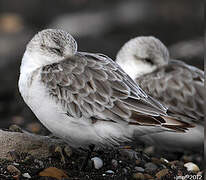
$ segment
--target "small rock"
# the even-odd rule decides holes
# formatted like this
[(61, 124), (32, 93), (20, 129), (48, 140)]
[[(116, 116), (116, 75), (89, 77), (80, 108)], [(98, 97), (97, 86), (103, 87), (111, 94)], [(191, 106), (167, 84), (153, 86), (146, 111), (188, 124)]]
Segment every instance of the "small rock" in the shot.
[(144, 172), (144, 169), (141, 167), (136, 166), (135, 169), (135, 171), (142, 172)]
[(127, 174), (128, 172), (129, 171), (125, 168), (122, 169), (123, 174)]
[(13, 165), (18, 166), (19, 166), (19, 163), (14, 162)]
[(22, 129), (18, 126), (18, 125), (14, 124), (10, 126), (9, 129), (11, 132), (18, 132), (23, 133)]
[(24, 177), (30, 179), (32, 177), (28, 174), (30, 173), (25, 173), (21, 175)]
[(146, 147), (144, 150), (144, 154), (145, 153), (149, 155), (150, 155), (154, 154), (154, 150), (155, 150), (154, 146), (148, 146), (150, 147)]
[(157, 172), (155, 176), (159, 179), (160, 179), (167, 175), (169, 171), (168, 169), (164, 169), (160, 170), (158, 173)]
[(140, 161), (142, 160), (138, 159), (136, 161), (135, 159), (135, 164), (138, 165), (142, 162)]
[(110, 174), (114, 174), (114, 171), (110, 170), (107, 170), (106, 173)]
[(111, 163), (114, 168), (117, 168), (118, 164), (117, 160), (113, 159), (112, 159)]
[(199, 167), (195, 164), (191, 162), (187, 162), (189, 163), (184, 164), (184, 167), (186, 167), (188, 171), (197, 172), (201, 171), (200, 170)]
[(153, 177), (152, 176), (148, 174), (144, 174), (145, 179), (150, 179), (151, 180)]
[(101, 159), (98, 157), (93, 157), (91, 160), (93, 161), (95, 169), (99, 169), (103, 166), (103, 162), (102, 159)]
[(197, 175), (202, 176), (204, 173), (204, 171), (201, 171), (197, 173)]
[(155, 157), (152, 157), (151, 159), (152, 163), (157, 164), (158, 164), (158, 165), (162, 163), (161, 160)]
[(121, 159), (126, 160), (131, 160), (135, 159), (136, 153), (134, 150), (130, 149), (122, 149), (118, 152), (120, 152), (121, 158)]
[(164, 158), (160, 158), (160, 161), (165, 164), (168, 164), (170, 162), (168, 160)]
[(144, 165), (147, 170), (154, 171), (158, 168), (157, 165), (153, 164), (155, 163), (150, 162), (148, 163), (147, 163)]
[(44, 164), (41, 160), (35, 159), (34, 161), (36, 164), (37, 162), (40, 168), (44, 168)]
[(72, 149), (68, 146), (65, 146), (64, 149), (64, 151), (67, 156), (67, 157), (71, 157), (72, 153)]
[(144, 180), (145, 179), (144, 174), (140, 173), (134, 173), (133, 175), (133, 179), (138, 180)]
[(50, 167), (45, 169), (39, 173), (39, 177), (40, 176), (46, 177), (44, 176), (48, 177), (52, 177), (57, 179), (60, 180), (64, 178), (69, 178), (66, 173), (62, 170), (54, 167)]
[(16, 175), (20, 175), (21, 173), (19, 169), (12, 165), (8, 165), (7, 168), (7, 170), (11, 173)]
[(183, 167), (184, 165), (184, 163), (180, 161), (175, 160), (168, 163), (172, 166), (178, 166)]
[(27, 130), (33, 133), (37, 133), (40, 132), (41, 128), (40, 124), (37, 122), (31, 122), (33, 123), (29, 123), (26, 128)]

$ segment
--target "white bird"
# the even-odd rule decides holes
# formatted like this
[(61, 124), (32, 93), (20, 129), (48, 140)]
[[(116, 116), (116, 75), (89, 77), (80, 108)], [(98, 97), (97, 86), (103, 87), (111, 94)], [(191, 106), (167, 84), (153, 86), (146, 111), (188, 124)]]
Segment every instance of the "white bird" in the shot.
[(77, 43), (69, 33), (61, 30), (47, 29), (36, 34), (28, 44), (22, 60), (20, 71), (19, 88), (21, 94), (24, 100), (34, 113), (39, 120), (55, 135), (65, 140), (71, 147), (87, 147), (92, 144), (99, 146), (108, 145), (113, 146), (123, 142), (131, 140), (135, 136), (140, 136), (145, 134), (171, 130), (175, 132), (183, 132), (192, 125), (175, 119), (167, 115), (167, 109), (156, 100), (149, 96), (111, 59), (105, 55), (79, 52), (77, 50)]
[(195, 123), (196, 127), (191, 129), (186, 134), (170, 133), (168, 132), (163, 134), (161, 133), (145, 137), (158, 146), (162, 145), (169, 148), (180, 149), (184, 148), (198, 151), (203, 148), (204, 133), (204, 129), (203, 125), (204, 121), (204, 98), (205, 94), (204, 83), (204, 74), (201, 70), (177, 60), (170, 59), (169, 53), (165, 45), (161, 41), (154, 37), (150, 36), (141, 36), (130, 40), (123, 46), (117, 54), (116, 61), (126, 73), (131, 76), (132, 79), (136, 81), (139, 86), (148, 94), (159, 101), (168, 108), (168, 114), (178, 117), (183, 121), (190, 123)]

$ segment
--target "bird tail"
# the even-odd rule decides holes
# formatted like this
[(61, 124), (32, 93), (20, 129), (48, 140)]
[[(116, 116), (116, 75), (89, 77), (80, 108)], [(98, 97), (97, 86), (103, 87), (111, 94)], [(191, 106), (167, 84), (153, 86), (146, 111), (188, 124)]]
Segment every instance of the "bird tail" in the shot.
[(189, 128), (193, 128), (196, 126), (190, 123), (184, 122), (176, 118), (169, 116), (161, 116), (159, 117), (163, 118), (165, 122), (163, 123), (162, 124), (163, 127), (173, 130), (177, 132), (186, 132)]

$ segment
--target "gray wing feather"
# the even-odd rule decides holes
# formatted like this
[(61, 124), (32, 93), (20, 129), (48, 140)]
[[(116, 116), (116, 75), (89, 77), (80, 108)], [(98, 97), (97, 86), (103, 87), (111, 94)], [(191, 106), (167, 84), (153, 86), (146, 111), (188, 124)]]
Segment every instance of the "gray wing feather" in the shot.
[(181, 117), (182, 120), (187, 119), (191, 121), (196, 121), (203, 122), (204, 116), (204, 98), (205, 94), (204, 85), (204, 76), (203, 71), (179, 61), (175, 60), (171, 60), (169, 64), (164, 66), (149, 74), (143, 76), (136, 79), (136, 81), (140, 86), (144, 90), (150, 95), (155, 98), (168, 107), (169, 112), (174, 116)]
[(167, 122), (162, 116), (165, 116), (167, 109), (157, 101), (150, 97), (115, 63), (111, 59), (106, 56), (88, 53), (77, 53), (75, 56), (67, 58), (59, 63), (55, 63), (50, 65), (47, 65), (42, 68), (41, 77), (42, 82), (46, 85), (48, 92), (55, 101), (61, 104), (63, 109), (67, 115), (75, 118), (86, 117), (92, 120), (104, 120), (116, 123), (140, 125), (160, 125)]

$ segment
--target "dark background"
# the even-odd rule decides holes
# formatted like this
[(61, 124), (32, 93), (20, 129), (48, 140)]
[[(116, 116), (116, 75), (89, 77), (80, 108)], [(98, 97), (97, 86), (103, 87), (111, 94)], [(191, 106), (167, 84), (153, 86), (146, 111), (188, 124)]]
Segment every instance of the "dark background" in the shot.
[(58, 28), (63, 29), (71, 33), (77, 41), (80, 51), (97, 52), (104, 53), (114, 59), (117, 52), (124, 43), (135, 36), (148, 35), (152, 35), (157, 37), (168, 47), (173, 58), (178, 58), (198, 67), (203, 69), (203, 54), (204, 50), (203, 41), (204, 32), (203, 5), (202, 1), (198, 0), (137, 0), (135, 1), (129, 0), (60, 0), (56, 1), (52, 0), (0, 0), (0, 128), (8, 128), (10, 124), (15, 123), (32, 132), (41, 133), (42, 131), (41, 125), (23, 101), (19, 94), (17, 84), (18, 84), (19, 70), (21, 59), (25, 50), (26, 45), (33, 35), (39, 31), (46, 28)]

